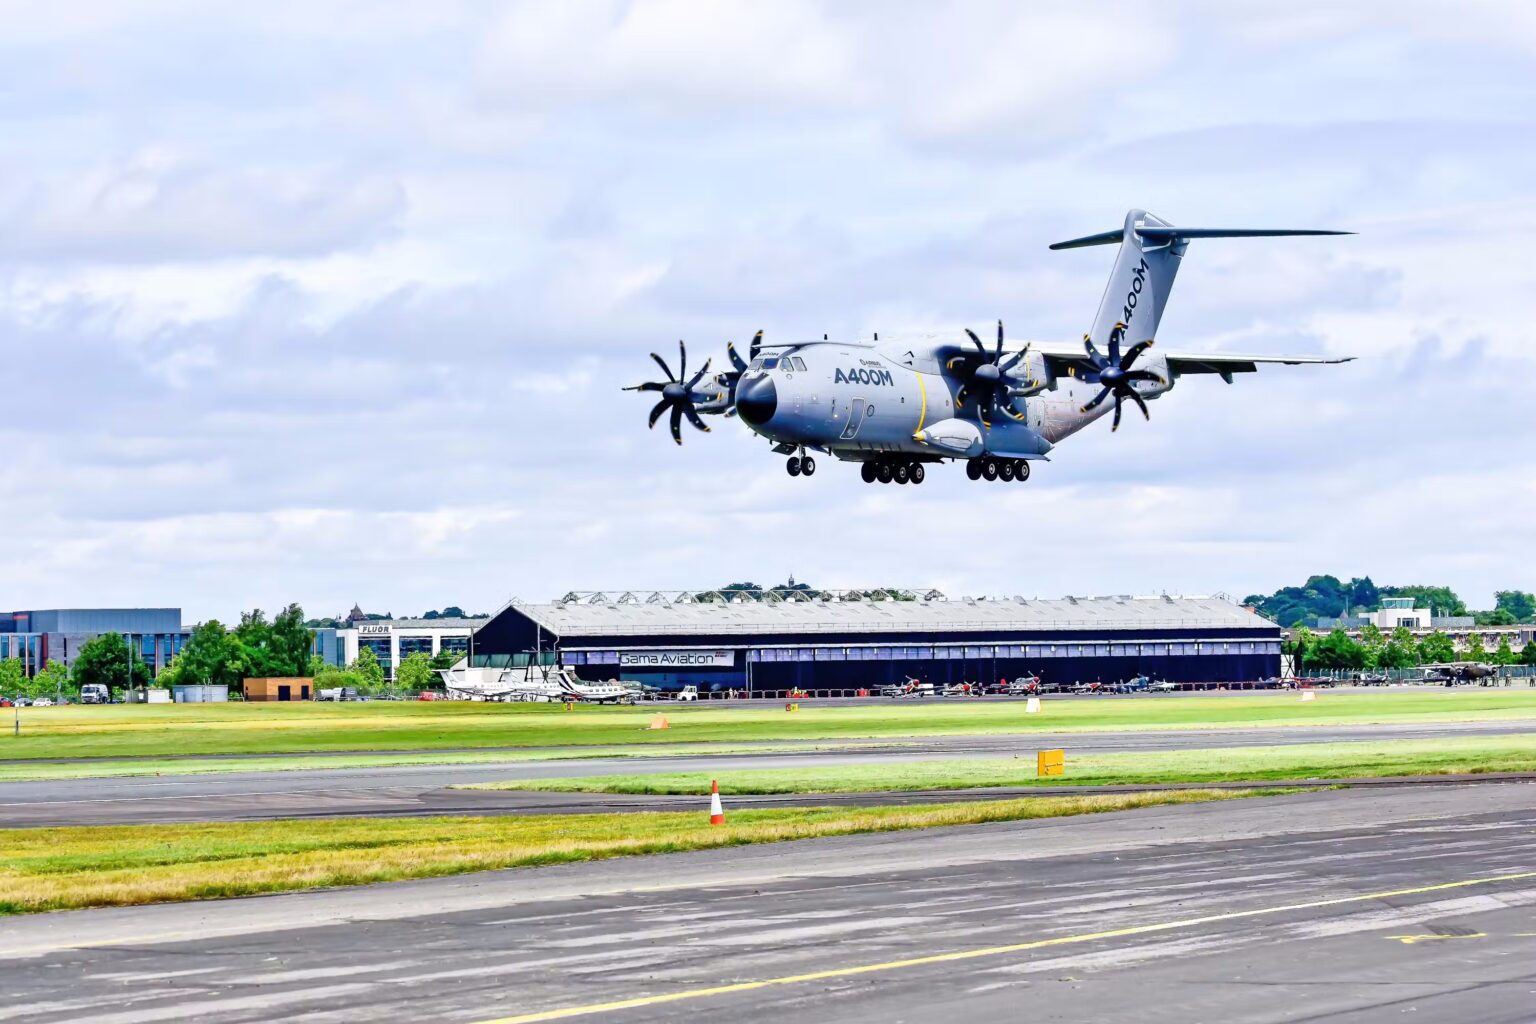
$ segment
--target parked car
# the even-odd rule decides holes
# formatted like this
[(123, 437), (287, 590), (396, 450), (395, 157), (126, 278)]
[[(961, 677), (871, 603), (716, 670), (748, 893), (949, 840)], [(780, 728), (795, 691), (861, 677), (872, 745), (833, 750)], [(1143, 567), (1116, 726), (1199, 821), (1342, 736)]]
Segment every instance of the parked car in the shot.
[(48, 707), (53, 706), (54, 702), (51, 698), (43, 697), (39, 697), (32, 702), (33, 707)]

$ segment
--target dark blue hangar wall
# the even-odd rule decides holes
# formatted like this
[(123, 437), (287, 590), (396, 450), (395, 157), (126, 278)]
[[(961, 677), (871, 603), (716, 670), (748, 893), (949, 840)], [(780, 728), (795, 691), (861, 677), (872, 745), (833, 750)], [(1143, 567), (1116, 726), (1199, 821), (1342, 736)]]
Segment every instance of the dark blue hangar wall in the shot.
[[(1181, 682), (1246, 682), (1277, 676), (1280, 670), (1280, 630), (1273, 626), (1179, 629), (938, 631), (753, 634), (658, 633), (620, 636), (554, 636), (513, 607), (504, 611), (475, 634), (475, 663), (485, 665), (524, 663), (531, 651), (558, 652), (559, 661), (587, 680), (629, 679), (669, 688), (693, 683), (704, 689), (751, 688), (756, 690), (872, 688), (914, 677), (937, 684), (978, 682), (1038, 673), (1045, 682), (1066, 683), (1125, 680), (1139, 674)], [(691, 650), (731, 651), (731, 664), (679, 669), (620, 665), (621, 652)]]

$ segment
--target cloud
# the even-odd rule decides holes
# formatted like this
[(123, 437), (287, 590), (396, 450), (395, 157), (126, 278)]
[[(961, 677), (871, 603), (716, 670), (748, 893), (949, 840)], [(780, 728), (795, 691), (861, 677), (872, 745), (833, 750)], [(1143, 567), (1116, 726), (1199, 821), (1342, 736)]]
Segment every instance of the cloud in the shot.
[(55, 173), (0, 187), (0, 261), (160, 262), (256, 255), (311, 256), (373, 243), (392, 237), (405, 210), (405, 192), (398, 183), (379, 176), (345, 174), (336, 169), (219, 167), (163, 151), (143, 150), (125, 160), (72, 175)]
[[(194, 618), (298, 599), (319, 613), (362, 604), (402, 612), (450, 602), (483, 608), (583, 587), (698, 586), (741, 578), (1009, 593), (1268, 590), (1314, 571), (1445, 581), (1485, 604), (1497, 586), (1536, 586), (1507, 552), (1530, 549), (1531, 428), (1510, 388), (1533, 370), (1523, 298), (1536, 288), (1524, 241), (1534, 225), (1527, 15), (1489, 5), (1338, 9), (1336, 5), (1114, 4), (661, 3), (402, 5), (361, 18), (350, 4), (278, 4), (233, 11), (183, 4), (10, 8), (12, 83), (0, 104), (0, 334), (6, 355), (0, 530), (21, 542), (0, 589), (0, 605), (183, 603)], [(1131, 205), (1186, 223), (1354, 228), (1355, 238), (1193, 243), (1162, 326), (1166, 348), (1357, 354), (1347, 367), (1270, 369), (1232, 384), (1192, 377), (1112, 436), (1102, 424), (1066, 441), (1027, 485), (975, 485), (953, 466), (918, 488), (870, 487), (828, 458), (814, 480), (791, 480), (767, 444), (732, 422), (673, 442), (643, 426), (649, 399), (618, 390), (654, 374), (646, 354), (687, 338), (692, 366), (763, 327), (771, 338), (948, 336), (1004, 318), (1011, 338), (1061, 341), (1079, 336), (1100, 298), (1111, 250), (1051, 253), (1047, 242), (1116, 226)]]

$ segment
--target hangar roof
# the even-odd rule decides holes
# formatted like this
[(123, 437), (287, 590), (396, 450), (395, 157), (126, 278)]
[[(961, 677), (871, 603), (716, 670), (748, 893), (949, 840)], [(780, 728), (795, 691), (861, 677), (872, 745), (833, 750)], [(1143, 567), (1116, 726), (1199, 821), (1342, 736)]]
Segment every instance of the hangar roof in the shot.
[(629, 636), (648, 634), (733, 634), (929, 632), (1000, 630), (1082, 629), (1091, 631), (1196, 628), (1277, 628), (1271, 622), (1221, 596), (1124, 596), (1047, 599), (1003, 598), (946, 598), (931, 590), (925, 596), (910, 600), (872, 600), (831, 593), (813, 598), (754, 597), (698, 600), (695, 593), (645, 595), (597, 593), (573, 594), (558, 603), (536, 605), (514, 602), (509, 606), (558, 637)]

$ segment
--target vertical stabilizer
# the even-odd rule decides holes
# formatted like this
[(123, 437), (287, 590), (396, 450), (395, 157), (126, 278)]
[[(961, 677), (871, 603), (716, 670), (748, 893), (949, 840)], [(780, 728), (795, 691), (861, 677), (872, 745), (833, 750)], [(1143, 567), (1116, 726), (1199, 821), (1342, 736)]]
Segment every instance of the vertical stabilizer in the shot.
[(1308, 229), (1186, 228), (1175, 226), (1143, 210), (1129, 210), (1122, 229), (1056, 243), (1049, 247), (1054, 250), (1119, 243), (1120, 248), (1089, 336), (1097, 344), (1104, 345), (1117, 322), (1127, 324), (1125, 341), (1131, 343), (1154, 338), (1176, 275), (1190, 238), (1209, 238), (1343, 235), (1351, 232)]
[(1096, 344), (1105, 345), (1115, 325), (1124, 322), (1127, 326), (1125, 339), (1128, 344), (1154, 338), (1187, 244), (1182, 238), (1172, 236), (1150, 239), (1139, 232), (1146, 228), (1171, 228), (1168, 223), (1142, 210), (1131, 210), (1126, 217), (1123, 229), (1114, 239), (1120, 246), (1110, 277), (1093, 322), (1090, 336)]

